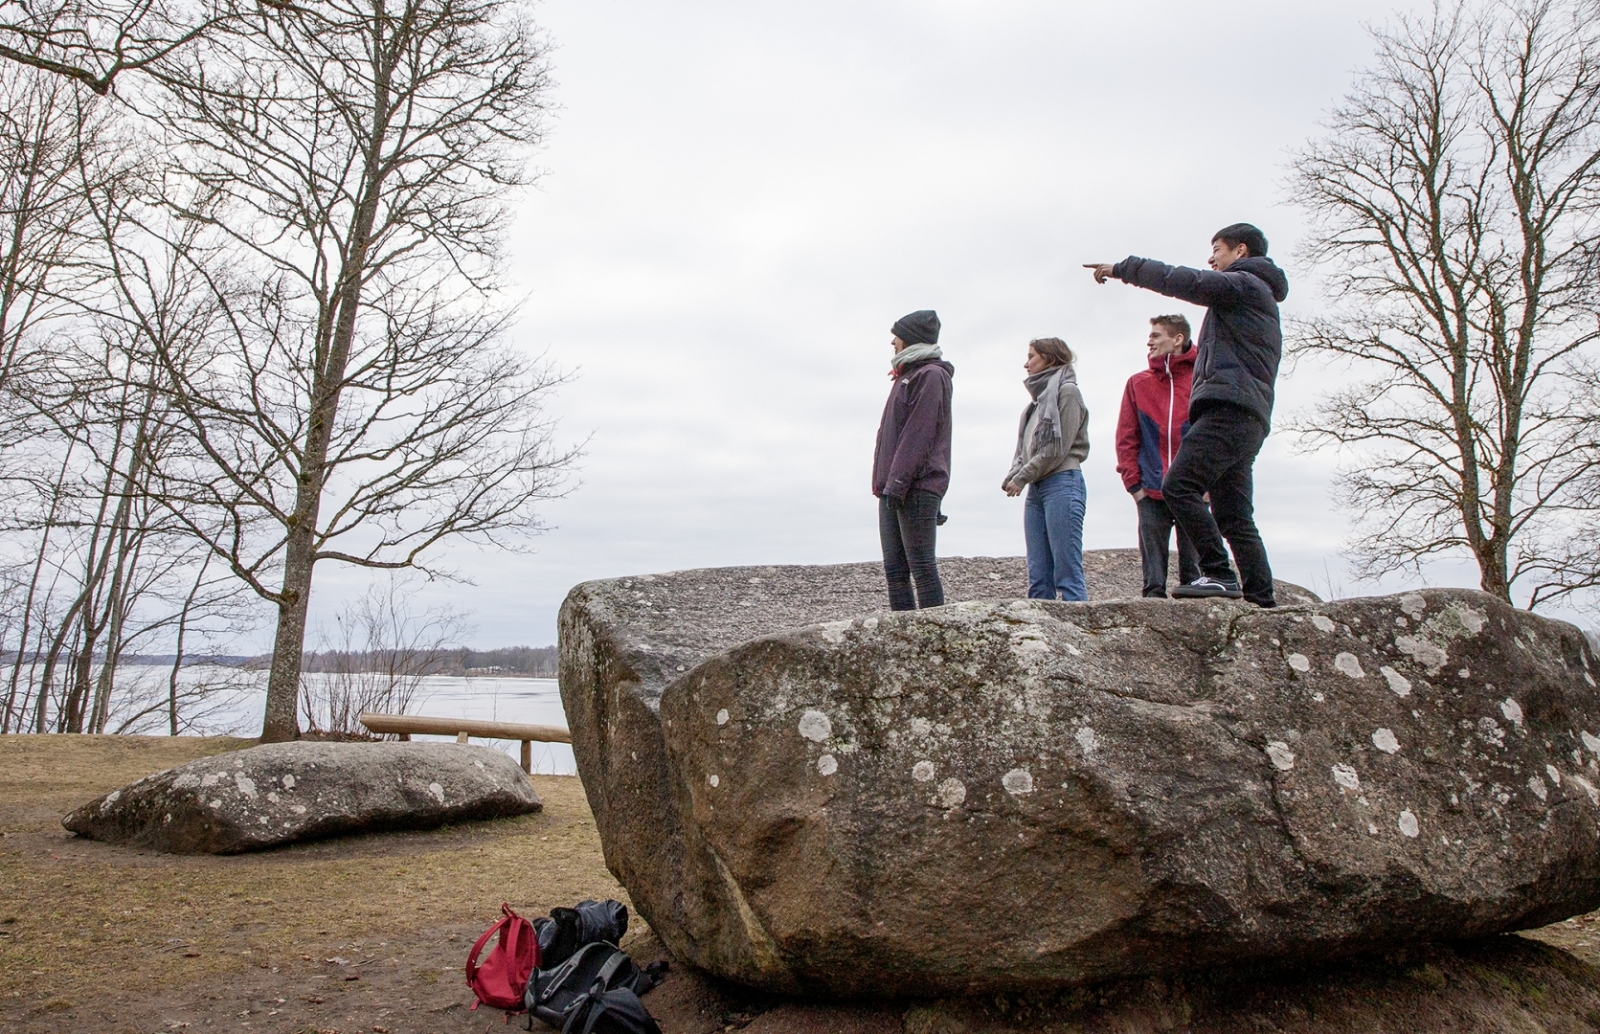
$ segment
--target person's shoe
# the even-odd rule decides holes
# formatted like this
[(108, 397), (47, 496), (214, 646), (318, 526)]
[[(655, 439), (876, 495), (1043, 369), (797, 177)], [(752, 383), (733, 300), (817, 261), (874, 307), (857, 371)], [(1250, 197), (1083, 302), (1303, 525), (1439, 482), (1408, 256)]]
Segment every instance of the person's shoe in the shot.
[(1203, 575), (1193, 582), (1175, 587), (1172, 592), (1173, 598), (1220, 598), (1237, 599), (1242, 598), (1243, 594), (1237, 582), (1230, 580), (1214, 579)]

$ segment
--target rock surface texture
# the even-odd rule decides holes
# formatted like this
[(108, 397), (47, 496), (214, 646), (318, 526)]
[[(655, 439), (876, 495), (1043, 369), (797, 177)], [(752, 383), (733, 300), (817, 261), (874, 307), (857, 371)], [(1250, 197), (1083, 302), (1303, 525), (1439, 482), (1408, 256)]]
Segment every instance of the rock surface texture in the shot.
[(238, 853), (331, 836), (387, 830), (432, 828), (452, 822), (513, 816), (541, 810), (541, 801), (523, 772), (507, 755), (489, 748), (449, 744), (300, 742), (259, 746), (206, 758), (141, 779), (79, 808), (62, 820), (66, 828), (87, 838), (177, 853)]
[(1242, 962), (1300, 961), (1421, 940), (1464, 937), (1541, 925), (1600, 906), (1600, 669), (1577, 628), (1517, 611), (1475, 591), (1441, 590), (1329, 603), (1283, 585), (1276, 612), (1237, 603), (1125, 599), (1075, 604), (994, 598), (1016, 589), (1017, 560), (941, 560), (951, 606), (906, 614), (883, 613), (877, 566), (712, 570), (587, 583), (570, 593), (561, 615), (561, 685), (579, 767), (612, 870), (676, 957), (724, 977), (776, 991), (853, 996), (931, 996), (1039, 988)]

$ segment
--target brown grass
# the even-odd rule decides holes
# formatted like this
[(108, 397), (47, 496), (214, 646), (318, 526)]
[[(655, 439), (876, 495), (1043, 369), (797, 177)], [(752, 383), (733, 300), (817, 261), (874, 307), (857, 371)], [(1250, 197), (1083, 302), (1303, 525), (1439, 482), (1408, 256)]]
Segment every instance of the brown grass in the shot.
[(196, 758), (249, 745), (241, 740), (141, 737), (0, 736), (0, 971), (0, 1022), (14, 1029), (60, 1030), (66, 1018), (103, 1021), (140, 1031), (209, 1018), (206, 997), (225, 1003), (229, 1023), (242, 1026), (258, 1013), (270, 1021), (259, 1029), (298, 1030), (277, 1018), (295, 1016), (308, 1030), (333, 1017), (328, 1006), (344, 999), (361, 1014), (347, 1031), (404, 1023), (406, 1012), (458, 1013), (472, 1001), (461, 972), (467, 948), (506, 901), (530, 917), (586, 897), (626, 897), (603, 866), (597, 834), (576, 778), (533, 777), (546, 809), (537, 815), (430, 831), (343, 839), (236, 857), (178, 857), (79, 840), (58, 825), (66, 811), (128, 781)]

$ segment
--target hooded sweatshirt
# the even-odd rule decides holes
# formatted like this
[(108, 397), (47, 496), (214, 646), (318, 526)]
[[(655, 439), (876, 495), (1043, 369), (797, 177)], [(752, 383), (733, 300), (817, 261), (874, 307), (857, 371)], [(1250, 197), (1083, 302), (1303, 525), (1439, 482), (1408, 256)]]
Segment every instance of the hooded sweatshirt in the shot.
[(1222, 403), (1244, 408), (1270, 429), (1275, 382), (1282, 351), (1282, 337), (1278, 304), (1288, 296), (1287, 276), (1267, 257), (1247, 257), (1236, 262), (1225, 271), (1199, 270), (1132, 256), (1114, 265), (1112, 275), (1129, 283), (1208, 308), (1199, 334), (1189, 413), (1191, 420), (1198, 418), (1209, 406)]
[[(1033, 399), (1023, 412), (1019, 422), (1018, 441), (1013, 463), (1001, 486), (1014, 482), (1019, 485), (1033, 484), (1062, 471), (1078, 469), (1089, 452), (1088, 417), (1072, 366), (1057, 366), (1025, 378), (1024, 383)], [(1057, 394), (1057, 404), (1060, 438), (1041, 448), (1036, 433), (1040, 419), (1039, 402), (1051, 379), (1060, 377)]]
[(1149, 358), (1148, 369), (1129, 377), (1124, 393), (1117, 429), (1117, 470), (1130, 494), (1143, 489), (1150, 498), (1162, 499), (1161, 488), (1166, 471), (1176, 454), (1187, 426), (1192, 382), (1197, 348), (1191, 345), (1179, 354)]
[(943, 497), (949, 485), (951, 449), (951, 409), (953, 365), (941, 359), (929, 359), (895, 367), (894, 381), (879, 425), (872, 478), (873, 495), (903, 501), (911, 490), (927, 491)]

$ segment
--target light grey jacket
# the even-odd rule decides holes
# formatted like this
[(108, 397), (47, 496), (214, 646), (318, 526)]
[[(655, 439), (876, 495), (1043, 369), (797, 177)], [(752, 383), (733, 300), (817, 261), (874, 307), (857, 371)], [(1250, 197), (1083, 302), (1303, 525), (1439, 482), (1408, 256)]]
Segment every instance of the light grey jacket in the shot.
[[(1025, 383), (1034, 399), (1024, 411), (1020, 419), (1017, 445), (1013, 463), (1002, 484), (1013, 482), (1019, 485), (1032, 484), (1061, 471), (1078, 469), (1090, 451), (1087, 433), (1088, 416), (1072, 367), (1055, 367), (1026, 379)], [(1037, 446), (1035, 433), (1039, 419), (1038, 398), (1045, 390), (1051, 375), (1058, 373), (1062, 375), (1057, 394), (1061, 435), (1060, 442), (1042, 448)]]

